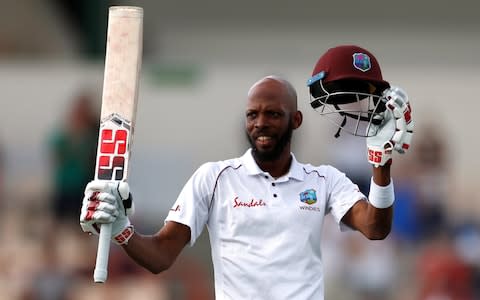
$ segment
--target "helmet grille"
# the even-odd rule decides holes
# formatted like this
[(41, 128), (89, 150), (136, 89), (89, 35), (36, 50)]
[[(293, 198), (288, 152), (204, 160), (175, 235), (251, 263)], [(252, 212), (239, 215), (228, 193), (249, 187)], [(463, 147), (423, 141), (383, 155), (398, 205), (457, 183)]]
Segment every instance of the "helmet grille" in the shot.
[(385, 102), (381, 100), (381, 94), (382, 90), (369, 82), (356, 80), (340, 80), (328, 83), (324, 83), (320, 80), (310, 86), (310, 93), (312, 97), (310, 103), (313, 108), (322, 115), (326, 116), (328, 120), (340, 129), (335, 136), (338, 137), (341, 130), (357, 136), (371, 136), (377, 134), (370, 129), (371, 124), (379, 125), (383, 117), (381, 114), (385, 109)]

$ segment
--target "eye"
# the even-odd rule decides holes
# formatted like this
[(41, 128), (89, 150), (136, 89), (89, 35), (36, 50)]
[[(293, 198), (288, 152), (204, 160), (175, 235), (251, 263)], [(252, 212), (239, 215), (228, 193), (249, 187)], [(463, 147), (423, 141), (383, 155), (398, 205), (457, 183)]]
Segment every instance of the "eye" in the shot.
[(280, 118), (283, 114), (279, 112), (275, 111), (271, 111), (268, 113), (270, 117), (275, 118)]
[(257, 115), (257, 113), (255, 112), (249, 111), (251, 112), (247, 112), (246, 114), (246, 118), (252, 120), (250, 119), (255, 119)]

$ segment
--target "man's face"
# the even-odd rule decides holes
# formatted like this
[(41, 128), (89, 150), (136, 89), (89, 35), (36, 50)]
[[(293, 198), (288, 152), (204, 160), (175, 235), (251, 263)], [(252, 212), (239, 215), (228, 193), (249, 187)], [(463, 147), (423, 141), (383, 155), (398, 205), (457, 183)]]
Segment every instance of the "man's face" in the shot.
[[(286, 130), (282, 133), (274, 135), (267, 135), (266, 133), (258, 132), (253, 135), (247, 130), (247, 137), (253, 151), (253, 155), (260, 161), (272, 161), (278, 159), (281, 153), (284, 151), (291, 140), (293, 129), (292, 122), (289, 122)], [(257, 138), (262, 135), (263, 133), (264, 137)]]
[(246, 111), (246, 134), (253, 150), (253, 154), (255, 158), (261, 161), (271, 161), (277, 159), (283, 151), (290, 151), (289, 147), (294, 127), (291, 114), (288, 103), (284, 98), (285, 96), (281, 90), (267, 83), (259, 86), (249, 95)]

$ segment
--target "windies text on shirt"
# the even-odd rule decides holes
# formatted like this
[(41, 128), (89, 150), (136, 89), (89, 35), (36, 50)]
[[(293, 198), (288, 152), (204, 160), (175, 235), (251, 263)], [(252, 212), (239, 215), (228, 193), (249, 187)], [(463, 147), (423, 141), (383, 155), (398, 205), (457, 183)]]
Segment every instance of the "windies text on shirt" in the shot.
[(300, 206), (299, 208), (302, 210), (316, 211), (319, 212), (321, 211), (319, 207), (311, 206)]

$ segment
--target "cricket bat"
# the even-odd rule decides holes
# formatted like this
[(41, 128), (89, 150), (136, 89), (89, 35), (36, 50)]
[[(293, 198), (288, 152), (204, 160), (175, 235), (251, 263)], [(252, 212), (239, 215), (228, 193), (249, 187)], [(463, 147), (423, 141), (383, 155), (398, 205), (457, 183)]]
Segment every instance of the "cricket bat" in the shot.
[[(139, 74), (141, 69), (143, 34), (143, 9), (139, 7), (127, 6), (113, 6), (109, 8), (105, 62), (103, 89), (98, 143), (95, 172), (95, 180), (116, 181), (126, 181), (128, 176), (128, 169), (131, 152), (139, 85)], [(94, 282), (103, 283), (107, 280), (111, 233), (112, 229), (111, 224), (101, 224), (94, 275)]]

